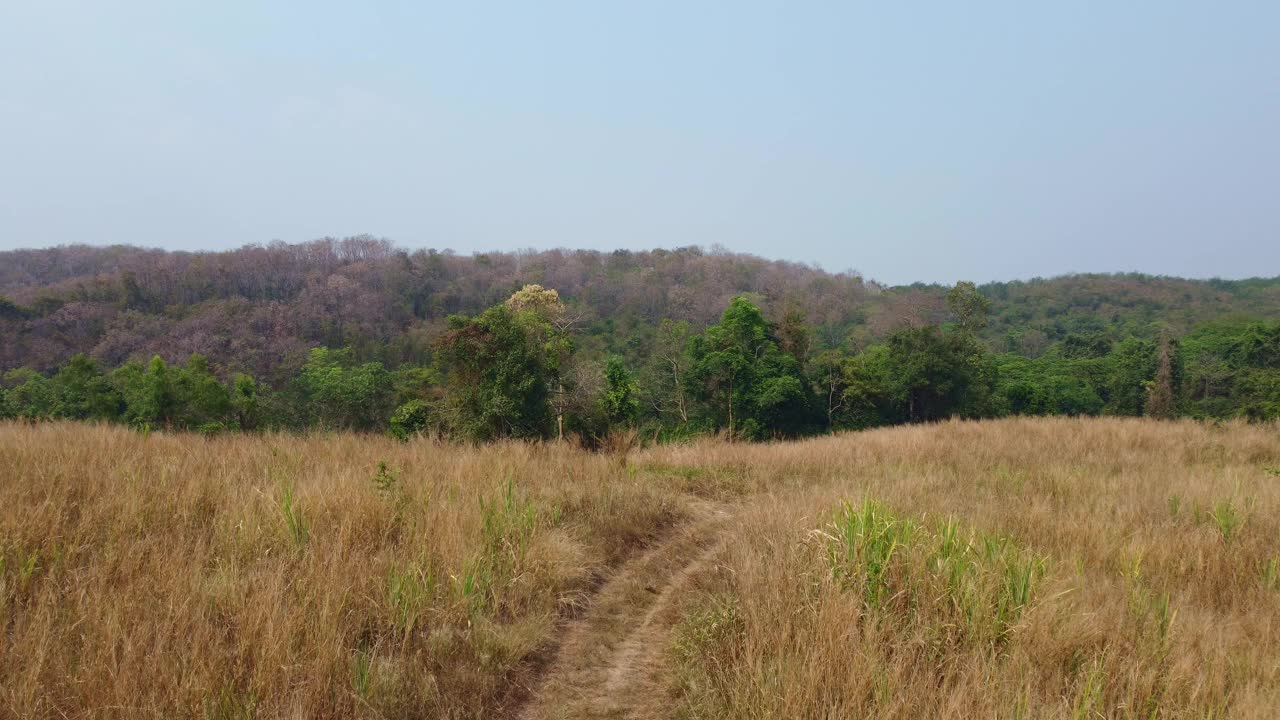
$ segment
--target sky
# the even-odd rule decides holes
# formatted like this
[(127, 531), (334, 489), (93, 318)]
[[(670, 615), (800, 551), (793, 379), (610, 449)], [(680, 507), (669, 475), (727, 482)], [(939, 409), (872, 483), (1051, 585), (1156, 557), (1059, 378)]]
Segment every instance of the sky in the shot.
[(704, 245), (847, 270), (889, 283), (1005, 280), (1091, 271), (1138, 271), (1194, 277), (1280, 275), (1280, 2), (1150, 0), (1050, 2), (560, 2), (348, 2), (0, 0), (0, 249), (80, 243), (207, 249), (368, 233), (411, 247), (451, 248), (459, 253), (553, 247), (612, 249)]

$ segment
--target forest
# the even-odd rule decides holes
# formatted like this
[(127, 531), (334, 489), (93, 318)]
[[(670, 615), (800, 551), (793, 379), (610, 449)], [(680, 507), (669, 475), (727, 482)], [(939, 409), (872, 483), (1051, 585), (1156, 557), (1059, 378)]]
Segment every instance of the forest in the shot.
[(1139, 275), (1074, 275), (1009, 283), (885, 286), (855, 274), (695, 247), (642, 252), (532, 251), (461, 256), (448, 251), (406, 251), (379, 237), (356, 237), (198, 253), (78, 246), (0, 253), (0, 418), (110, 420), (142, 429), (185, 429), (208, 433), (270, 429), (325, 429), (439, 435), (471, 440), (571, 438), (592, 447), (623, 431), (656, 441), (716, 433), (744, 439), (770, 439), (943, 419), (1038, 415), (1103, 415), (1265, 420), (1280, 417), (1280, 278), (1200, 281)]

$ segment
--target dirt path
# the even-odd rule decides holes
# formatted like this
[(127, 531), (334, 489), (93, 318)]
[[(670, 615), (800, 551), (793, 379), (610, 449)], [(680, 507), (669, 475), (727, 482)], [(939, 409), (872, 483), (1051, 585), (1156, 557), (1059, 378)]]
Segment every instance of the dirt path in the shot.
[(517, 716), (523, 720), (573, 720), (589, 718), (647, 719), (668, 717), (672, 705), (664, 687), (662, 671), (674, 613), (674, 600), (692, 578), (707, 570), (718, 546), (719, 531), (729, 513), (722, 505), (699, 504), (692, 519), (656, 545), (622, 566), (600, 589), (585, 614), (565, 627), (559, 649), (535, 695)]

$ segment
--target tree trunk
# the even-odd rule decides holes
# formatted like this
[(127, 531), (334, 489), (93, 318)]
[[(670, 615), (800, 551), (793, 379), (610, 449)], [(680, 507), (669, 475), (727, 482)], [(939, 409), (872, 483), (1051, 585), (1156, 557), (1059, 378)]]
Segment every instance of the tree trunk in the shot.
[(564, 389), (563, 382), (559, 382), (557, 386), (557, 403), (555, 404), (557, 425), (557, 438), (559, 442), (564, 440), (563, 418), (564, 414)]
[(733, 441), (734, 437), (733, 395), (733, 377), (731, 373), (729, 380), (728, 405), (728, 428), (730, 441)]
[(679, 363), (673, 360), (671, 361), (675, 386), (677, 406), (681, 419), (684, 424), (688, 424), (688, 418), (684, 394), (679, 375)]

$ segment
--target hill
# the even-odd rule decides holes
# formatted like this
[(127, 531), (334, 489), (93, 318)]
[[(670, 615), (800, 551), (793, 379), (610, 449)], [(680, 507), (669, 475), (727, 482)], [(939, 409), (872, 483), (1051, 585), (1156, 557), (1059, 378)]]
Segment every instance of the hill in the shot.
[(362, 236), (200, 253), (78, 246), (0, 253), (0, 412), (0, 416), (122, 419), (135, 424), (217, 428), (328, 426), (358, 429), (385, 429), (394, 412), (411, 431), (433, 428), (478, 438), (575, 434), (598, 438), (623, 425), (670, 436), (721, 430), (763, 438), (931, 419), (1019, 414), (1147, 414), (1266, 418), (1280, 416), (1280, 278), (1206, 281), (1132, 274), (1071, 276), (1004, 283), (888, 287), (854, 274), (702, 248), (612, 252), (552, 250), (463, 256), (432, 250), (406, 251), (382, 239)]
[[(158, 354), (175, 363), (197, 352), (227, 372), (244, 371), (263, 378), (283, 378), (298, 370), (311, 346), (354, 347), (360, 357), (390, 364), (430, 362), (432, 342), (450, 313), (478, 313), (531, 283), (554, 289), (581, 318), (581, 330), (601, 350), (639, 357), (648, 351), (653, 329), (663, 318), (709, 326), (734, 295), (751, 294), (772, 320), (799, 311), (812, 328), (814, 349), (856, 349), (901, 327), (946, 321), (945, 287), (934, 285), (887, 287), (853, 273), (831, 273), (806, 265), (693, 247), (670, 250), (597, 252), (558, 250), (460, 255), (432, 250), (406, 251), (380, 239), (363, 236), (290, 245), (278, 243), (222, 252), (174, 252), (128, 247), (74, 246), (0, 253), (0, 331), (8, 340), (0, 350), (0, 370), (27, 367), (48, 372), (80, 352), (109, 367)], [(1154, 323), (1166, 323), (1179, 335), (1205, 322), (1227, 318), (1280, 319), (1280, 277), (1228, 282), (1120, 274), (1071, 276), (982, 285), (978, 290), (993, 302), (984, 338), (995, 348), (1034, 356), (1071, 334), (1099, 334), (1115, 341), (1131, 335), (1155, 337)]]

